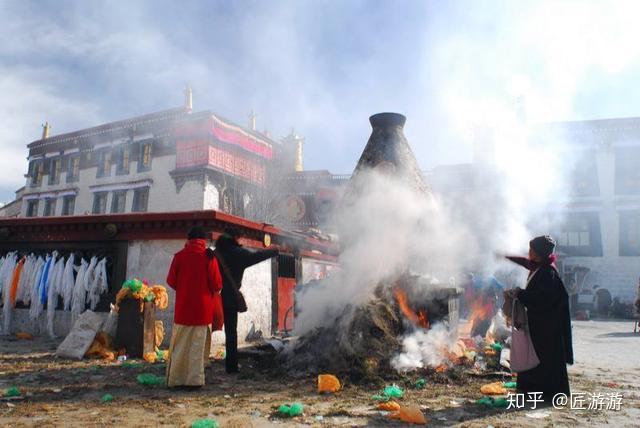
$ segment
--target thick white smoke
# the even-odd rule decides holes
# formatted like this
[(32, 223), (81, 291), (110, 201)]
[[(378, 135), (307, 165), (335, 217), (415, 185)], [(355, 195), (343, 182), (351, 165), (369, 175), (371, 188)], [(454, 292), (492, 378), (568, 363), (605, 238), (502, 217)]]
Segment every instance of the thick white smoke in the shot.
[(358, 175), (360, 196), (346, 209), (340, 211), (337, 220), (341, 231), (342, 252), (340, 257), (341, 269), (334, 275), (317, 286), (310, 287), (297, 301), (300, 313), (296, 321), (295, 334), (303, 334), (315, 328), (331, 324), (338, 315), (343, 316), (346, 323), (350, 319), (343, 314), (347, 306), (356, 307), (365, 303), (371, 298), (376, 287), (405, 270), (437, 276), (442, 273), (455, 271), (464, 253), (472, 248), (473, 243), (466, 239), (469, 235), (466, 225), (451, 223), (452, 216), (432, 198), (418, 192), (396, 177), (370, 170)]

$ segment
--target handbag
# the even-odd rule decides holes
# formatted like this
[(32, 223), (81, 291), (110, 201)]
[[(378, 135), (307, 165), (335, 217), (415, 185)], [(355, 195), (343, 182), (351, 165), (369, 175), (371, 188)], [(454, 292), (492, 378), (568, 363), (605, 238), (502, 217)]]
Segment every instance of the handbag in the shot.
[(248, 308), (244, 297), (230, 271), (224, 259), (220, 253), (216, 250), (214, 250), (214, 254), (217, 259), (219, 264), (222, 268), (222, 273), (227, 279), (229, 284), (231, 284), (235, 297), (236, 306), (237, 312), (242, 313), (247, 312)]
[[(510, 356), (510, 367), (512, 371), (517, 373), (529, 370), (538, 366), (540, 362), (531, 339), (526, 322), (517, 329), (515, 321), (512, 326), (512, 332)], [(516, 320), (516, 311), (521, 310), (525, 310), (522, 304), (517, 298), (513, 300), (512, 319)], [(524, 318), (526, 319), (526, 313)]]

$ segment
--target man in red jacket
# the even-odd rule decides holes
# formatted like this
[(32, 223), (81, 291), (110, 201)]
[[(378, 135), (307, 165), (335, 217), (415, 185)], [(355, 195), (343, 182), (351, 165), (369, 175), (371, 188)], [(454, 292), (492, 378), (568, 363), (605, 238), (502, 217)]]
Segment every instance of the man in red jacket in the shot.
[(223, 285), (216, 259), (207, 255), (206, 233), (202, 227), (194, 226), (189, 230), (187, 242), (182, 250), (175, 254), (167, 278), (167, 284), (176, 291), (174, 318), (167, 371), (167, 383), (169, 387), (181, 387), (194, 388), (201, 387), (205, 382), (204, 368), (209, 356), (211, 341), (211, 330), (210, 325), (214, 317), (214, 296), (220, 293)]

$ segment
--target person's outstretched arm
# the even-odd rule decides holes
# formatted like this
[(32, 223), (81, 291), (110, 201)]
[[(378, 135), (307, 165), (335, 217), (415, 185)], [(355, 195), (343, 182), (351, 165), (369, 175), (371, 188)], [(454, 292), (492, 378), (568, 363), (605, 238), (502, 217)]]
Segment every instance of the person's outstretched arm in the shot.
[(504, 256), (506, 259), (512, 262), (524, 267), (529, 270), (533, 270), (533, 262), (529, 259), (525, 257), (515, 256)]
[(244, 248), (240, 248), (237, 254), (243, 267), (246, 268), (254, 265), (268, 259), (276, 256), (279, 254), (279, 250), (275, 249), (269, 249), (265, 250), (255, 251), (248, 250)]

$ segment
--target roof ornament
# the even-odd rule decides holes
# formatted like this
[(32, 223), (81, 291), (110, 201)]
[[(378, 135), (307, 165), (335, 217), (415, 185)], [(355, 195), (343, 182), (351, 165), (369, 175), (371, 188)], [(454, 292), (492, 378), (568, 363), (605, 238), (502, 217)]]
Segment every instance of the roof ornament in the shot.
[(248, 126), (251, 131), (256, 131), (256, 120), (257, 116), (253, 109), (252, 109), (248, 117), (249, 119)]
[(42, 131), (42, 139), (45, 139), (49, 137), (51, 128), (51, 127), (47, 120), (44, 125), (42, 125), (43, 130)]

